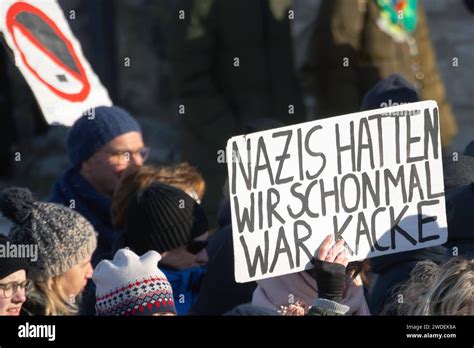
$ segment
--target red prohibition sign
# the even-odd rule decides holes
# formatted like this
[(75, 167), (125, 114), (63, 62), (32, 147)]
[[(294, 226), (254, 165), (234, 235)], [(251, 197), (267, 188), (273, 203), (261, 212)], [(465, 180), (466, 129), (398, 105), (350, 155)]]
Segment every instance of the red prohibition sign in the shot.
[[(13, 39), (14, 44), (20, 55), (23, 62), (30, 72), (50, 90), (55, 94), (71, 102), (81, 102), (85, 100), (89, 94), (91, 88), (85, 70), (75, 52), (71, 42), (65, 36), (54, 22), (43, 12), (39, 9), (25, 2), (17, 2), (9, 8), (6, 18), (6, 25), (9, 32)], [(75, 78), (81, 82), (83, 88), (77, 93), (67, 93), (60, 90), (53, 86), (40, 76), (40, 72), (34, 69), (30, 64), (25, 54), (20, 48), (17, 42), (14, 32), (15, 28), (19, 30), (22, 34), (30, 40), (30, 42), (45, 54), (53, 61)], [(64, 44), (78, 71), (75, 71), (52, 52), (37, 38), (36, 38), (28, 28), (17, 20), (17, 16), (25, 13), (37, 17), (54, 32), (54, 33)]]

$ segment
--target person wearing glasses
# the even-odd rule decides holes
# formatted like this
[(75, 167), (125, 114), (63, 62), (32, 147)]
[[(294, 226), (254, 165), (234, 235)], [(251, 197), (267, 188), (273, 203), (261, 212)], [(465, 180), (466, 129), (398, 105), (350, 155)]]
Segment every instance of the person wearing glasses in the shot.
[[(0, 259), (0, 316), (19, 316), (23, 304), (26, 300), (26, 294), (31, 282), (27, 279), (29, 267), (27, 261), (22, 258), (2, 257)], [(10, 241), (7, 237), (0, 235), (0, 244), (2, 248), (6, 248)]]
[(101, 259), (112, 258), (112, 247), (117, 235), (112, 225), (110, 213), (111, 207), (111, 198), (123, 171), (130, 166), (142, 166), (149, 154), (149, 149), (144, 145), (141, 128), (135, 119), (126, 111), (118, 107), (100, 107), (90, 110), (90, 112), (78, 119), (69, 131), (66, 141), (66, 149), (72, 166), (53, 187), (50, 201), (62, 204), (77, 211), (90, 221), (98, 233), (98, 245), (92, 259), (94, 267)]
[(177, 314), (184, 315), (188, 313), (191, 307), (195, 302), (199, 293), (202, 279), (206, 271), (206, 265), (208, 261), (207, 246), (208, 231), (209, 227), (207, 217), (201, 205), (193, 198), (180, 189), (159, 182), (155, 182), (146, 188), (138, 190), (131, 198), (128, 207), (125, 231), (116, 247), (119, 249), (127, 247), (138, 255), (142, 255), (151, 250), (156, 251), (161, 254), (160, 268), (166, 276), (172, 287)]
[[(75, 210), (91, 222), (98, 234), (97, 248), (92, 257), (92, 264), (94, 268), (101, 260), (113, 258), (112, 249), (118, 235), (111, 222), (111, 198), (124, 170), (129, 167), (143, 165), (149, 155), (149, 149), (144, 145), (141, 128), (135, 119), (126, 111), (118, 107), (99, 107), (90, 110), (77, 120), (68, 133), (66, 140), (66, 150), (72, 166), (66, 171), (58, 182), (54, 184), (49, 201), (67, 206)], [(95, 311), (95, 291), (93, 283), (89, 282), (83, 297), (81, 314), (93, 315)]]
[[(34, 283), (22, 308), (22, 314), (31, 315), (78, 315), (78, 305), (75, 301), (84, 289), (88, 281), (92, 276), (91, 256), (97, 245), (96, 233), (93, 227), (85, 218), (75, 211), (61, 205), (36, 201), (29, 189), (15, 187), (4, 190), (0, 193), (0, 212), (13, 223), (9, 233), (9, 237), (13, 244), (25, 246), (35, 246), (37, 251), (37, 257), (27, 259), (29, 268), (28, 278)], [(21, 301), (17, 296), (24, 295), (23, 291), (27, 287), (23, 274), (18, 274), (19, 278), (10, 281), (20, 284), (10, 286), (6, 284), (2, 285), (3, 290), (8, 290), (5, 295), (17, 293), (15, 301)], [(7, 282), (2, 278), (2, 283)]]

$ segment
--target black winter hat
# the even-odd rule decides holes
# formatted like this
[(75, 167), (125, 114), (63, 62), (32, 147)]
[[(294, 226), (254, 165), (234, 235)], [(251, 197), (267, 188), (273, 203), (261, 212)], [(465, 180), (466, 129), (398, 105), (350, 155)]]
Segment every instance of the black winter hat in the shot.
[(161, 253), (187, 244), (197, 237), (205, 233), (209, 229), (207, 217), (201, 206), (191, 197), (181, 190), (174, 187), (157, 182), (143, 191), (136, 194), (131, 200), (128, 207), (128, 217), (123, 239), (124, 246), (129, 248), (137, 254), (143, 254), (150, 250), (154, 250)]
[(10, 244), (13, 244), (10, 239), (0, 234), (0, 280), (20, 270), (24, 270), (28, 273), (29, 268), (27, 260), (23, 258), (6, 257), (7, 253), (7, 249)]
[(393, 74), (388, 77), (380, 81), (370, 90), (365, 95), (362, 102), (362, 110), (378, 109), (382, 107), (382, 103), (408, 103), (419, 102), (419, 97), (417, 91), (401, 74)]

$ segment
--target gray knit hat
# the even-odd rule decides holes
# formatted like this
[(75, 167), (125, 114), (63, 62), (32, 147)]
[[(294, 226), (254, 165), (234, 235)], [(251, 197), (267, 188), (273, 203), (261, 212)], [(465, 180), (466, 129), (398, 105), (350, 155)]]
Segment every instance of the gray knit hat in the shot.
[(56, 204), (35, 201), (33, 195), (28, 189), (18, 188), (9, 188), (0, 193), (0, 211), (14, 223), (9, 236), (14, 243), (36, 245), (38, 249), (38, 258), (35, 262), (29, 261), (32, 280), (45, 280), (52, 277), (61, 275), (76, 265), (90, 257), (96, 248), (97, 240), (96, 233), (92, 225), (78, 213), (66, 207)]

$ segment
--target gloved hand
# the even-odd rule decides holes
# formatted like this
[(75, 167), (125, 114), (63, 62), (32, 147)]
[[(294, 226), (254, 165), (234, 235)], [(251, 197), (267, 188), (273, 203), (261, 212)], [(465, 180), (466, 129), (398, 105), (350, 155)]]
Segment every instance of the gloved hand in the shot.
[(315, 260), (315, 265), (314, 272), (317, 284), (319, 296), (317, 297), (331, 300), (337, 302), (341, 302), (344, 293), (346, 289), (346, 279), (345, 266), (341, 264), (328, 262), (319, 260)]
[(340, 240), (333, 244), (333, 236), (329, 235), (322, 243), (318, 251), (317, 259), (314, 262), (315, 267), (313, 272), (317, 283), (319, 293), (318, 297), (337, 302), (341, 302), (344, 293), (346, 289), (346, 268), (349, 262), (348, 259), (348, 254), (344, 246), (344, 240)]

